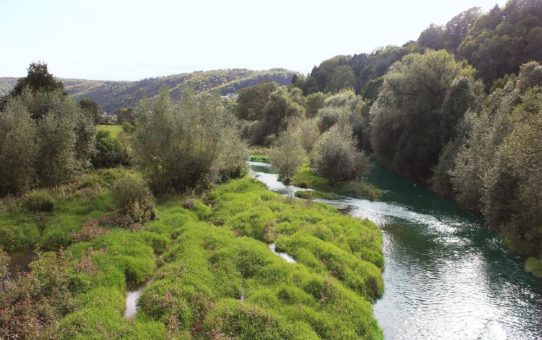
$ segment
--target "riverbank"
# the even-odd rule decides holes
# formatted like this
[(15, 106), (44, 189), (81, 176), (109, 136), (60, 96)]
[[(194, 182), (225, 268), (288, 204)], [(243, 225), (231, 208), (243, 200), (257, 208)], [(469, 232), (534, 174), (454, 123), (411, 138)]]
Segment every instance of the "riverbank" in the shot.
[[(522, 258), (513, 255), (504, 246), (496, 233), (484, 227), (481, 218), (461, 210), (452, 201), (436, 195), (426, 188), (375, 165), (365, 179), (369, 183), (381, 189), (383, 194), (381, 201), (347, 198), (326, 202), (330, 204), (349, 207), (348, 214), (361, 220), (368, 219), (378, 224), (384, 236), (383, 250), (386, 266), (383, 274), (386, 288), (383, 296), (373, 306), (377, 319), (386, 339), (422, 338), (509, 339), (529, 339), (538, 337), (542, 325), (539, 316), (542, 311), (542, 282), (522, 268)], [(295, 192), (297, 188), (286, 188), (269, 168), (261, 165), (251, 165), (254, 177), (265, 183), (270, 189), (282, 192)]]
[[(131, 231), (106, 222), (93, 225), (92, 232), (77, 240), (72, 238), (60, 257), (49, 253), (38, 255), (39, 276), (35, 280), (47, 280), (48, 272), (53, 273), (62, 286), (37, 291), (35, 296), (46, 294), (50, 308), (63, 307), (48, 333), (63, 338), (86, 337), (109, 338), (147, 338), (233, 336), (244, 338), (359, 338), (380, 339), (383, 335), (373, 315), (371, 304), (383, 294), (382, 267), (382, 236), (376, 225), (342, 215), (333, 208), (319, 204), (290, 199), (268, 191), (263, 184), (249, 178), (226, 182), (199, 197), (173, 197), (157, 205), (157, 219)], [(77, 212), (96, 218), (108, 214), (108, 209), (92, 211), (90, 207), (92, 200)], [(139, 302), (127, 301), (128, 293), (142, 286), (141, 297), (132, 295)], [(64, 219), (64, 210), (58, 208), (48, 219)], [(99, 196), (101, 201), (107, 201), (109, 190), (105, 185)], [(84, 228), (84, 218), (76, 219), (81, 232)], [(124, 318), (127, 304), (131, 309), (128, 318)], [(295, 262), (285, 260), (286, 255)], [(74, 227), (65, 231), (71, 234)]]

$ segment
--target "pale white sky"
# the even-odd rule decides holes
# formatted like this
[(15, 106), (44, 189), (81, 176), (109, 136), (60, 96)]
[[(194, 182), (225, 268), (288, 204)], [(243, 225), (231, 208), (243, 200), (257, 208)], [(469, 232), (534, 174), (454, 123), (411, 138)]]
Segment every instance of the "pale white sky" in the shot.
[(414, 40), (430, 23), (443, 24), (460, 12), (474, 6), (488, 10), (496, 4), (504, 5), (506, 0), (376, 0), (372, 1), (354, 0), (311, 1), (307, 0), (196, 0), (190, 1), (152, 0), (0, 0), (0, 76), (24, 76), (30, 61), (43, 61), (48, 63), (50, 72), (59, 77), (113, 80), (131, 80), (201, 70), (232, 68), (264, 69), (282, 67), (306, 73), (322, 61), (335, 55), (370, 52), (379, 47), (392, 44), (401, 45), (409, 40)]

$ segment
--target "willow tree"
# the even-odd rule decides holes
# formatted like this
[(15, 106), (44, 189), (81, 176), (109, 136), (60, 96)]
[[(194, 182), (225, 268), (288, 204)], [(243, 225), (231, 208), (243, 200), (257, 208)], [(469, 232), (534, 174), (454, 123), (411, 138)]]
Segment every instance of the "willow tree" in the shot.
[(134, 136), (134, 149), (139, 165), (150, 181), (151, 187), (155, 193), (164, 193), (170, 191), (181, 191), (191, 188), (205, 187), (226, 177), (238, 175), (244, 170), (246, 158), (246, 147), (239, 137), (236, 119), (230, 112), (226, 111), (218, 95), (196, 95), (190, 91), (185, 91), (179, 103), (172, 103), (167, 90), (163, 90), (158, 98), (148, 99), (142, 102), (137, 110), (140, 118)]

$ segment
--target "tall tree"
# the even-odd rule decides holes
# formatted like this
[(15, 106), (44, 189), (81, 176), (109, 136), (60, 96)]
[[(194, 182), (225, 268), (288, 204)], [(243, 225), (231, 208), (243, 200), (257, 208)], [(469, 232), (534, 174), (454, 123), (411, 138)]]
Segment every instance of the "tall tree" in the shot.
[(440, 152), (449, 139), (450, 131), (454, 129), (458, 118), (462, 116), (469, 103), (452, 103), (442, 107), (451, 94), (455, 80), (459, 77), (463, 77), (473, 82), (473, 69), (460, 62), (456, 62), (451, 54), (444, 51), (428, 51), (424, 54), (412, 54), (407, 56), (400, 62), (395, 64), (384, 78), (384, 83), (377, 100), (371, 109), (371, 142), (375, 155), (380, 162), (400, 173), (417, 180), (424, 181), (429, 178), (433, 167), (437, 164)]

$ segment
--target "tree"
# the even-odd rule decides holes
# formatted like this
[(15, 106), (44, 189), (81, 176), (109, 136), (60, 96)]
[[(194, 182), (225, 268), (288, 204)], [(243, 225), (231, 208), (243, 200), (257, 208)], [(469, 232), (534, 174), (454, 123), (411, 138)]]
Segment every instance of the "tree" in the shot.
[(272, 166), (278, 170), (279, 176), (285, 183), (289, 183), (291, 178), (302, 164), (305, 156), (305, 151), (301, 142), (301, 136), (297, 133), (290, 130), (283, 132), (275, 142), (270, 151), (270, 159)]
[[(495, 80), (503, 77), (507, 74), (518, 73), (520, 65), (532, 60), (540, 61), (542, 57), (542, 41), (538, 38), (542, 37), (542, 3), (538, 0), (509, 0), (503, 9), (496, 6), (488, 13), (481, 16), (471, 24), (468, 34), (462, 41), (457, 50), (458, 57), (465, 59), (478, 70), (478, 74), (489, 88)], [(464, 20), (472, 21), (467, 15)]]
[(433, 49), (437, 50), (445, 48), (444, 31), (442, 27), (432, 24), (421, 33), (417, 41), (419, 45), (425, 48)]
[(117, 121), (120, 124), (129, 123), (135, 126), (136, 120), (135, 110), (131, 108), (122, 108), (116, 111)]
[(319, 109), (321, 109), (324, 105), (324, 101), (327, 97), (324, 93), (320, 92), (315, 92), (317, 93), (312, 93), (306, 97), (306, 108), (307, 116), (309, 117), (313, 117), (317, 114)]
[(342, 181), (359, 180), (361, 176), (369, 170), (370, 166), (368, 159), (364, 154), (356, 149), (355, 143), (352, 137), (352, 131), (344, 121), (337, 124), (322, 135), (315, 145), (313, 150), (311, 166), (315, 173), (329, 180), (331, 184)]
[(65, 90), (61, 81), (56, 81), (52, 74), (48, 73), (48, 68), (46, 63), (36, 62), (38, 63), (31, 63), (28, 69), (27, 76), (18, 80), (15, 86), (9, 94), (13, 97), (21, 95), (24, 89), (28, 88), (32, 91), (48, 92), (61, 91)]
[(296, 99), (286, 87), (282, 87), (273, 92), (263, 109), (262, 113), (262, 117), (260, 121), (252, 127), (251, 136), (251, 143), (259, 145), (269, 145), (273, 139), (281, 132), (286, 130), (290, 121), (294, 121), (305, 116), (305, 109)]
[(37, 132), (38, 150), (36, 162), (36, 168), (40, 185), (49, 187), (58, 185), (72, 178), (78, 169), (78, 165), (75, 146), (77, 141), (77, 136), (75, 132), (76, 121), (75, 112), (66, 107), (66, 111), (61, 109), (44, 117), (39, 121)]
[(33, 186), (36, 177), (35, 164), (36, 151), (37, 151), (35, 138), (36, 130), (35, 124), (25, 106), (20, 99), (11, 99), (8, 103), (5, 111), (0, 113), (0, 194), (21, 194)]
[[(470, 88), (469, 82), (473, 82), (473, 69), (460, 62), (456, 62), (452, 55), (443, 50), (439, 51), (428, 50), (425, 54), (412, 54), (407, 56), (400, 62), (395, 64), (386, 75), (378, 98), (371, 108), (371, 125), (370, 140), (376, 158), (385, 166), (416, 180), (425, 181), (430, 177), (432, 169), (437, 163), (443, 147), (448, 141), (457, 121), (462, 117), (470, 104), (471, 95), (459, 95)], [(459, 87), (457, 95), (452, 95), (455, 87)], [(459, 78), (465, 78), (465, 81), (454, 81)]]
[(347, 65), (341, 65), (334, 69), (329, 82), (328, 88), (331, 92), (335, 92), (339, 91), (343, 89), (354, 89), (356, 83), (356, 79), (351, 66)]
[(95, 101), (89, 98), (85, 98), (79, 101), (79, 105), (83, 113), (83, 114), (87, 115), (93, 120), (94, 124), (98, 124), (100, 119), (101, 110), (98, 105)]
[(273, 82), (268, 82), (241, 89), (238, 93), (237, 106), (236, 114), (237, 113), (238, 118), (252, 121), (261, 119), (263, 115), (263, 110), (270, 98), (272, 93), (276, 91), (277, 87), (277, 84)]
[(228, 177), (238, 175), (244, 170), (246, 159), (246, 148), (239, 137), (235, 117), (225, 110), (219, 96), (211, 94), (197, 96), (190, 91), (184, 91), (181, 101), (176, 104), (172, 103), (168, 90), (164, 89), (158, 98), (151, 98), (142, 102), (137, 110), (139, 119), (134, 135), (134, 150), (139, 166), (150, 181), (151, 189), (156, 193), (161, 194), (170, 191), (180, 192), (189, 188), (201, 188)]

